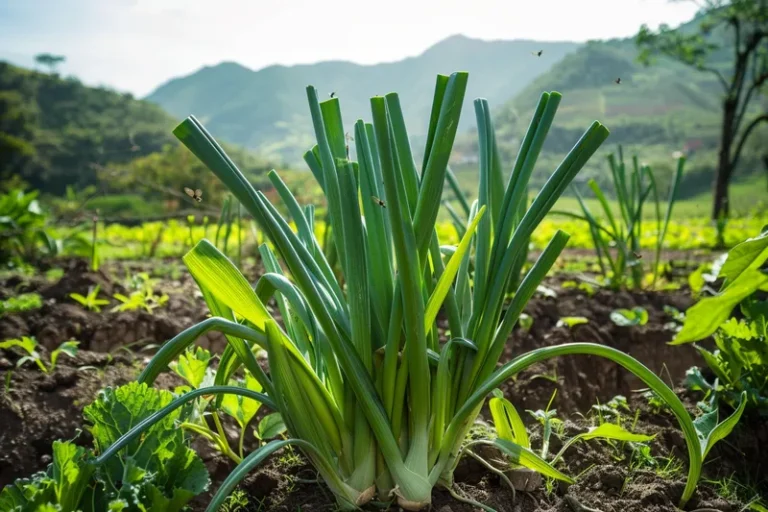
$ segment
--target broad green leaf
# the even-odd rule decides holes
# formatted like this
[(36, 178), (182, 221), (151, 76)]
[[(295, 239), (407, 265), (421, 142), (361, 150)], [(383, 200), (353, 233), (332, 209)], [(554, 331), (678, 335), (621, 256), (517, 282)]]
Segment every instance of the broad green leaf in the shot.
[(685, 322), (681, 330), (670, 344), (675, 345), (701, 340), (714, 333), (720, 325), (728, 319), (734, 307), (768, 281), (768, 276), (756, 270), (746, 270), (717, 296), (702, 299), (687, 311)]
[(758, 269), (768, 258), (768, 229), (758, 236), (747, 240), (733, 247), (728, 253), (727, 259), (720, 269), (719, 276), (728, 279), (724, 286), (726, 288), (738, 278), (741, 274), (749, 269)]
[(96, 469), (84, 460), (86, 452), (84, 448), (77, 446), (70, 442), (54, 441), (53, 446), (53, 462), (51, 468), (52, 476), (55, 481), (57, 500), (62, 510), (76, 510), (85, 491), (90, 482), (90, 477)]
[(647, 310), (641, 307), (637, 307), (630, 309), (618, 309), (611, 312), (610, 317), (614, 324), (621, 326), (626, 326), (645, 325), (648, 321), (648, 314)]
[(170, 368), (187, 382), (191, 387), (195, 389), (199, 388), (205, 376), (211, 357), (210, 351), (198, 346), (195, 348), (189, 348), (184, 354), (180, 355), (178, 361), (170, 364)]
[[(221, 404), (222, 410), (235, 419), (243, 430), (256, 414), (261, 405), (258, 401), (239, 395), (230, 395), (224, 395)], [(240, 383), (239, 386), (253, 391), (260, 392), (262, 387), (256, 379), (250, 373), (246, 373), (245, 383)]]
[(199, 285), (203, 286), (211, 292), (216, 298), (263, 331), (265, 321), (271, 318), (265, 307), (258, 299), (250, 284), (230, 260), (207, 240), (203, 239), (183, 257), (184, 262)]
[(263, 418), (259, 423), (256, 433), (257, 437), (262, 440), (266, 440), (274, 438), (286, 431), (286, 427), (280, 414), (281, 413), (271, 413)]
[(571, 316), (567, 317), (561, 317), (555, 326), (562, 327), (567, 326), (569, 329), (577, 325), (584, 324), (588, 323), (589, 321), (586, 317), (576, 316)]
[(520, 465), (538, 472), (545, 476), (564, 481), (568, 483), (573, 483), (575, 481), (552, 466), (532, 451), (517, 444), (504, 439), (497, 438), (493, 443), (502, 450), (513, 463)]
[[(119, 454), (102, 461), (94, 461), (94, 465), (103, 463), (107, 479), (133, 485), (139, 494), (148, 498), (147, 509), (155, 510), (154, 502), (164, 510), (179, 511), (193, 496), (207, 489), (209, 479), (205, 466), (195, 452), (186, 444), (184, 430), (176, 427), (175, 420), (181, 416), (180, 410), (174, 410), (142, 430), (141, 434), (123, 446)], [(145, 384), (133, 382), (115, 389), (107, 388), (101, 391), (98, 399), (84, 410), (85, 419), (93, 425), (89, 428), (93, 435), (97, 454), (104, 454), (106, 447), (113, 447), (120, 438), (163, 409), (167, 409), (173, 398), (170, 392), (149, 387)], [(120, 497), (111, 495), (110, 499)]]
[(721, 422), (718, 422), (718, 417), (719, 411), (717, 407), (711, 412), (705, 413), (694, 421), (694, 425), (696, 429), (701, 446), (702, 458), (705, 459), (708, 453), (715, 444), (720, 440), (728, 436), (739, 421), (747, 403), (746, 396), (746, 392), (742, 392), (739, 405), (735, 411), (727, 418)]

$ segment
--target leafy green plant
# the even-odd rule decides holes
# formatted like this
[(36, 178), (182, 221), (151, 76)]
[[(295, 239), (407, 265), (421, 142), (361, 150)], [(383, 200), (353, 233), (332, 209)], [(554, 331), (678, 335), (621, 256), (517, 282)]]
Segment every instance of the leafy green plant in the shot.
[(712, 395), (718, 397), (734, 409), (738, 407), (742, 393), (746, 393), (746, 406), (768, 416), (768, 333), (765, 328), (765, 322), (762, 318), (756, 321), (749, 317), (737, 321), (734, 317), (722, 324), (714, 334), (716, 350), (710, 351), (700, 346), (696, 346), (714, 377), (714, 381), (707, 379), (697, 367), (690, 368), (686, 375), (685, 384), (691, 389), (704, 392), (706, 398)]
[(88, 295), (84, 296), (78, 293), (71, 293), (69, 296), (89, 311), (100, 312), (102, 306), (108, 305), (109, 301), (105, 299), (99, 299), (98, 294), (100, 290), (100, 285), (93, 287), (89, 287)]
[[(684, 325), (672, 343), (676, 345), (702, 340), (713, 334), (722, 324), (728, 320), (733, 310), (737, 305), (742, 304), (747, 307), (751, 301), (750, 296), (761, 290), (768, 290), (768, 271), (762, 268), (768, 260), (768, 225), (759, 236), (747, 240), (733, 247), (728, 253), (727, 257), (718, 272), (718, 277), (724, 280), (719, 291), (715, 296), (702, 298), (693, 306), (687, 310)], [(765, 313), (761, 313), (761, 307), (752, 305), (752, 309), (761, 318), (765, 318)]]
[(594, 296), (595, 291), (595, 287), (591, 284), (587, 282), (578, 282), (570, 280), (562, 282), (560, 287), (566, 289), (570, 288), (574, 288), (582, 291), (586, 293), (590, 297)]
[(659, 275), (661, 253), (685, 164), (685, 156), (680, 156), (672, 179), (664, 215), (654, 172), (649, 166), (640, 164), (636, 154), (632, 159), (632, 169), (628, 172), (624, 159), (622, 147), (618, 148), (618, 163), (614, 154), (608, 155), (614, 194), (619, 206), (619, 215), (614, 213), (603, 190), (593, 178), (587, 183), (601, 205), (603, 219), (593, 214), (576, 188), (573, 189), (582, 211), (581, 215), (565, 212), (558, 213), (587, 221), (602, 274), (612, 288), (628, 287), (637, 289), (643, 287), (645, 278), (640, 252), (640, 241), (644, 234), (643, 208), (648, 198), (652, 197), (655, 216), (655, 233), (654, 259), (651, 265), (651, 288), (656, 285)]
[(169, 298), (167, 294), (160, 295), (155, 293), (154, 287), (158, 280), (150, 278), (149, 274), (145, 272), (141, 272), (130, 276), (126, 283), (128, 288), (133, 290), (128, 296), (118, 293), (112, 296), (121, 303), (112, 308), (111, 312), (135, 311), (133, 310), (143, 309), (149, 313), (162, 306), (168, 302)]
[(156, 295), (144, 292), (136, 291), (127, 296), (117, 293), (113, 297), (121, 303), (111, 309), (112, 312), (135, 311), (133, 310), (143, 309), (149, 313), (162, 306), (167, 302), (169, 298), (167, 294), (160, 295)]
[[(466, 73), (438, 76), (421, 173), (414, 162), (397, 93), (371, 99), (373, 125), (358, 121), (353, 134), (358, 162), (348, 160), (338, 97), (319, 102), (315, 88), (306, 88), (317, 144), (304, 155), (327, 200), (332, 242), (338, 255), (340, 276), (333, 272), (314, 234), (312, 207), (303, 208), (286, 188), (275, 187), (296, 227), (295, 231), (264, 195), (253, 188), (219, 145), (194, 117), (187, 118), (173, 133), (227, 185), (272, 243), (259, 247), (266, 271), (253, 288), (229, 259), (205, 239), (183, 257), (213, 316), (177, 335), (163, 346), (138, 379), (149, 384), (199, 336), (212, 329), (225, 333), (228, 343), (212, 386), (190, 391), (171, 402), (154, 420), (204, 395), (244, 394), (280, 414), (292, 438), (272, 441), (246, 456), (215, 494), (207, 510), (215, 511), (245, 475), (275, 451), (292, 444), (307, 455), (344, 510), (356, 508), (370, 501), (376, 493), (384, 501), (394, 499), (407, 510), (421, 510), (430, 504), (432, 487), (439, 484), (451, 488), (460, 448), (489, 394), (505, 380), (537, 362), (561, 355), (590, 353), (622, 364), (660, 394), (680, 421), (689, 449), (689, 476), (682, 499), (683, 505), (692, 495), (701, 470), (701, 452), (693, 422), (678, 398), (660, 379), (632, 357), (604, 345), (580, 343), (548, 347), (524, 354), (496, 368), (507, 341), (524, 307), (567, 242), (568, 234), (557, 232), (522, 281), (505, 309), (509, 281), (531, 234), (574, 177), (609, 134), (606, 128), (595, 121), (517, 221), (528, 181), (562, 96), (557, 93), (543, 93), (506, 187), (495, 151), (489, 104), (484, 99), (474, 102), (480, 125), (481, 188), (459, 245), (441, 249), (435, 226), (468, 77)], [(241, 366), (261, 384), (264, 393), (226, 385)], [(102, 462), (141, 436), (149, 421), (133, 428), (100, 456)], [(495, 443), (513, 463), (526, 464), (530, 460), (517, 444), (497, 439)], [(448, 342), (441, 345), (436, 317), (442, 309), (448, 321)], [(269, 375), (256, 361), (253, 350), (257, 345), (269, 355)], [(264, 304), (274, 298), (283, 323), (280, 327)]]
[(0, 264), (4, 265), (23, 262), (35, 262), (43, 255), (57, 254), (58, 246), (45, 228), (46, 218), (37, 200), (38, 193), (34, 191), (28, 192), (18, 189), (0, 195)]
[(23, 294), (0, 301), (0, 315), (17, 313), (37, 309), (42, 307), (42, 297), (36, 293), (23, 293)]
[(164, 415), (163, 419), (144, 430), (142, 437), (129, 444), (119, 456), (100, 462), (97, 456), (134, 425), (141, 424), (172, 401), (171, 392), (151, 388), (146, 385), (133, 382), (116, 389), (105, 388), (94, 403), (85, 408), (84, 415), (94, 440), (93, 449), (76, 446), (73, 441), (54, 441), (52, 463), (45, 472), (39, 472), (30, 478), (20, 479), (0, 491), (0, 509), (21, 512), (101, 510), (135, 512), (150, 510), (178, 512), (196, 495), (206, 490), (209, 484), (208, 474), (202, 461), (188, 445), (183, 430), (176, 428), (176, 423), (183, 420), (185, 411)]
[[(714, 377), (714, 381), (705, 377), (699, 368), (693, 367), (687, 372), (686, 383), (688, 387), (705, 393), (705, 399), (721, 400), (737, 411), (741, 404), (764, 415), (768, 414), (768, 300), (759, 298), (761, 290), (768, 291), (768, 226), (759, 236), (747, 240), (733, 247), (717, 270), (717, 278), (724, 280), (717, 295), (702, 298), (686, 312), (684, 324), (672, 343), (680, 344), (698, 341), (714, 335), (716, 350), (710, 351), (700, 346), (696, 347)], [(731, 318), (732, 311), (738, 306), (743, 319)]]
[[(244, 459), (243, 446), (248, 425), (255, 416), (262, 404), (258, 401), (241, 395), (225, 395), (220, 402), (211, 404), (212, 397), (202, 396), (193, 403), (194, 412), (181, 426), (207, 439), (222, 453), (238, 464)], [(175, 389), (179, 394), (209, 386), (215, 381), (215, 375), (209, 365), (212, 359), (210, 352), (200, 347), (190, 348), (170, 365), (171, 369), (186, 381), (188, 385)], [(277, 412), (267, 416), (259, 423), (258, 428), (254, 433), (258, 439), (271, 439), (283, 433), (285, 428)], [(224, 413), (233, 418), (240, 428), (239, 443), (236, 451), (231, 448), (222, 423), (220, 413)], [(262, 392), (262, 387), (250, 373), (246, 373), (244, 380), (236, 385), (255, 392)], [(214, 427), (210, 426), (208, 419), (212, 420)]]
[[(654, 438), (651, 436), (632, 433), (622, 427), (619, 421), (615, 423), (602, 422), (597, 426), (589, 428), (587, 432), (578, 434), (565, 441), (556, 455), (550, 457), (549, 448), (549, 441), (554, 429), (563, 422), (557, 418), (555, 409), (528, 411), (543, 427), (542, 446), (538, 455), (531, 448), (530, 439), (520, 416), (513, 404), (503, 396), (499, 390), (495, 390), (493, 398), (489, 401), (489, 405), (496, 433), (499, 439), (518, 445), (529, 459), (535, 459), (540, 471), (546, 476), (572, 482), (571, 478), (564, 475), (553, 467), (562, 459), (567, 449), (577, 442), (593, 439), (600, 439), (630, 442), (646, 442)], [(528, 468), (534, 464), (527, 464)]]
[(613, 323), (619, 326), (633, 326), (640, 325), (638, 326), (646, 325), (648, 321), (648, 313), (646, 309), (638, 306), (631, 309), (617, 309), (611, 312), (610, 318)]
[(34, 362), (40, 369), (44, 373), (49, 373), (55, 370), (56, 364), (60, 355), (64, 354), (70, 357), (75, 357), (77, 353), (79, 342), (72, 340), (63, 342), (59, 347), (51, 352), (48, 364), (45, 363), (37, 350), (38, 342), (34, 337), (23, 336), (19, 339), (12, 339), (0, 342), (0, 349), (9, 349), (17, 347), (23, 350), (26, 354), (17, 361), (17, 367), (20, 367), (27, 362)]

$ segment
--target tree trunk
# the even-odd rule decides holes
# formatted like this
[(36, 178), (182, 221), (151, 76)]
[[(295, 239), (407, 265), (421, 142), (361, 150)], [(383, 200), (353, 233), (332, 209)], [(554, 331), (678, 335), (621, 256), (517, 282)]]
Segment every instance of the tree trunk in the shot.
[(738, 103), (732, 97), (726, 97), (723, 103), (723, 121), (722, 126), (717, 170), (713, 186), (714, 190), (713, 199), (712, 219), (716, 221), (722, 216), (728, 217), (729, 212), (729, 201), (728, 192), (730, 179), (732, 172), (731, 150), (735, 136), (734, 129), (734, 123), (737, 112)]

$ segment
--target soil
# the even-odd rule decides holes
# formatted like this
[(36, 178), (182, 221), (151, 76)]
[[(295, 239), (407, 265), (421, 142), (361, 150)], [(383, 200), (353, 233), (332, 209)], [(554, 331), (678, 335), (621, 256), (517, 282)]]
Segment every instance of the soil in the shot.
[[(557, 294), (554, 298), (536, 294), (524, 311), (534, 319), (529, 332), (516, 328), (508, 342), (500, 364), (536, 348), (576, 342), (587, 342), (607, 345), (633, 356), (673, 387), (681, 382), (690, 367), (704, 365), (700, 355), (692, 346), (668, 346), (674, 335), (673, 318), (663, 310), (667, 305), (683, 312), (694, 303), (685, 290), (661, 292), (647, 291), (611, 291), (598, 288), (590, 298), (582, 289), (560, 287), (562, 283), (574, 278), (561, 276), (547, 281), (547, 286)], [(521, 409), (544, 408), (556, 389), (558, 410), (571, 413), (584, 412), (598, 402), (604, 402), (616, 395), (629, 396), (633, 391), (643, 388), (644, 384), (631, 373), (611, 361), (591, 356), (570, 356), (536, 364), (502, 386), (505, 396)], [(648, 313), (648, 322), (641, 326), (618, 326), (609, 317), (615, 309), (630, 309), (642, 306)], [(588, 322), (570, 327), (557, 325), (562, 317), (584, 317)]]
[[(166, 304), (152, 312), (142, 310), (111, 312), (112, 307), (120, 303), (112, 297), (117, 293), (130, 294), (118, 277), (153, 268), (147, 264), (114, 264), (98, 271), (91, 271), (87, 260), (73, 259), (63, 261), (64, 276), (53, 284), (40, 277), (27, 277), (12, 276), (0, 282), (0, 301), (14, 294), (34, 292), (39, 293), (43, 300), (43, 308), (0, 317), (0, 339), (18, 338), (23, 335), (35, 337), (41, 345), (52, 351), (65, 340), (79, 340), (81, 349), (103, 352), (113, 352), (122, 347), (130, 347), (134, 350), (149, 345), (160, 344), (205, 318), (208, 312), (189, 273), (181, 272), (178, 279), (161, 278), (153, 293), (159, 295), (166, 294), (170, 297)], [(70, 297), (71, 292), (85, 295), (96, 286), (100, 287), (99, 298), (111, 299), (110, 304), (102, 308), (100, 312), (88, 311)], [(226, 343), (224, 336), (212, 331), (200, 338), (199, 345), (220, 353)]]
[[(100, 285), (105, 296), (120, 292), (119, 269), (91, 272), (82, 260), (67, 261), (64, 276), (56, 284), (37, 278), (0, 280), (0, 299), (14, 293), (37, 291), (46, 301), (40, 310), (0, 317), (0, 339), (34, 334), (41, 343), (43, 353), (74, 336), (83, 348), (74, 360), (62, 355), (56, 370), (47, 376), (30, 364), (15, 369), (18, 354), (0, 351), (0, 374), (12, 373), (8, 389), (0, 397), (0, 486), (44, 468), (50, 461), (52, 440), (77, 438), (78, 443), (91, 444), (87, 432), (82, 432), (82, 408), (93, 400), (101, 387), (121, 385), (135, 378), (152, 351), (140, 348), (162, 343), (205, 317), (205, 309), (194, 295), (194, 283), (185, 273), (176, 279), (162, 278), (156, 290), (170, 295), (169, 305), (152, 313), (90, 313), (68, 300), (69, 292), (87, 293), (89, 286)], [(672, 385), (680, 384), (688, 367), (702, 364), (694, 348), (667, 346), (674, 333), (664, 305), (683, 311), (693, 303), (685, 290), (670, 292), (611, 292), (599, 290), (590, 298), (581, 290), (560, 287), (569, 277), (556, 277), (545, 284), (556, 292), (556, 297), (535, 296), (525, 310), (534, 320), (529, 332), (516, 328), (501, 362), (535, 348), (576, 341), (603, 343), (631, 354)], [(513, 493), (473, 459), (465, 458), (456, 471), (456, 487), (461, 494), (500, 511), (541, 512), (639, 511), (673, 512), (683, 490), (683, 472), (660, 476), (659, 470), (630, 468), (630, 453), (617, 451), (606, 443), (593, 442), (575, 444), (567, 454), (567, 473), (578, 476), (575, 485)], [(651, 445), (654, 456), (685, 459), (685, 443), (673, 417), (665, 412), (653, 412), (637, 391), (643, 385), (616, 364), (581, 355), (541, 363), (525, 371), (503, 386), (503, 392), (521, 410), (544, 409), (557, 389), (553, 405), (565, 422), (566, 439), (587, 427), (583, 419), (593, 405), (621, 394), (629, 398), (632, 409), (640, 411), (635, 431), (658, 434)], [(276, 454), (240, 486), (248, 494), (249, 506), (240, 510), (309, 511), (321, 512), (336, 510), (332, 495), (300, 457)], [(763, 448), (768, 445), (768, 423), (758, 418), (745, 417), (731, 436), (716, 446), (708, 457), (704, 470), (706, 479), (737, 478), (768, 496), (768, 470)], [(742, 508), (737, 499), (721, 499), (710, 484), (703, 483), (687, 508), (738, 512)], [(232, 464), (198, 439), (193, 443), (210, 470), (213, 492), (232, 469)], [(645, 326), (618, 327), (609, 319), (613, 309), (640, 306), (648, 310), (649, 320)], [(433, 491), (432, 509), (441, 512), (474, 512), (478, 508), (459, 501), (443, 489)], [(586, 316), (588, 323), (569, 328), (556, 325), (565, 316)], [(224, 342), (213, 335), (200, 343), (220, 353)], [(169, 388), (179, 383), (171, 374), (163, 374), (156, 385)], [(204, 510), (210, 493), (193, 501), (193, 510)], [(692, 411), (697, 398), (680, 390)], [(117, 349), (132, 344), (131, 351)], [(531, 423), (531, 432), (541, 429)], [(560, 441), (553, 439), (553, 450)]]

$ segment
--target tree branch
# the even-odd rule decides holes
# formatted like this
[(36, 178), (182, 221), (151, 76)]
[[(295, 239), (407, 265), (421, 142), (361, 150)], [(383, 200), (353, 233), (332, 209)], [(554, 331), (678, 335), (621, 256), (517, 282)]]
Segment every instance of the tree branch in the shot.
[(740, 126), (748, 110), (752, 94), (764, 84), (768, 79), (768, 71), (766, 71), (761, 75), (756, 77), (749, 87), (747, 91), (740, 111), (737, 115), (735, 126), (736, 130)]
[(752, 57), (752, 82), (748, 88), (739, 112), (735, 120), (734, 130), (738, 130), (748, 110), (752, 94), (764, 84), (768, 78), (768, 67), (764, 66), (760, 69), (758, 69), (760, 63), (765, 64), (765, 61), (761, 61), (759, 53), (757, 50), (759, 43), (764, 37), (768, 36), (768, 33), (759, 30), (753, 33), (745, 49), (744, 59), (748, 59), (750, 52)]
[(732, 172), (738, 162), (742, 150), (751, 132), (762, 122), (768, 122), (768, 113), (763, 113), (750, 122), (745, 129), (735, 150), (732, 158), (730, 167)]
[(699, 66), (695, 67), (700, 71), (704, 71), (712, 73), (717, 77), (721, 85), (726, 92), (728, 92), (730, 88), (726, 80), (720, 71), (714, 68)]

